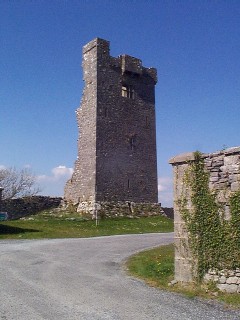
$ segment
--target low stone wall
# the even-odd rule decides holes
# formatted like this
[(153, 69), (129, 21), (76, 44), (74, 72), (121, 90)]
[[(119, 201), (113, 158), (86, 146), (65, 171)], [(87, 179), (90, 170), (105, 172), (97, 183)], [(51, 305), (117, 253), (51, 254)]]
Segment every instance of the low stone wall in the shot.
[(205, 275), (204, 280), (206, 282), (212, 281), (216, 283), (217, 288), (221, 291), (229, 293), (240, 293), (240, 270), (239, 268), (235, 270), (220, 270), (222, 271), (214, 270), (209, 270), (207, 274)]
[[(194, 152), (179, 155), (169, 160), (169, 163), (173, 166), (174, 182), (174, 219), (175, 241), (175, 280), (181, 282), (189, 282), (193, 281), (194, 275), (194, 265), (197, 263), (192, 258), (189, 248), (188, 235), (185, 224), (181, 216), (179, 204), (179, 200), (184, 196), (186, 200), (186, 207), (191, 213), (193, 210), (193, 205), (191, 201), (191, 191), (185, 182), (185, 175), (190, 165), (194, 160)], [(229, 198), (235, 192), (240, 190), (240, 147), (235, 147), (213, 153), (207, 154), (202, 154), (205, 169), (209, 174), (209, 189), (217, 194), (216, 200), (222, 209), (223, 215), (223, 219), (228, 220), (230, 219)], [(229, 284), (233, 285), (236, 288), (237, 283), (227, 283), (231, 281), (235, 281), (239, 273), (238, 271), (234, 271), (235, 272), (234, 276), (227, 277), (225, 283), (219, 281), (219, 289), (226, 289)], [(223, 281), (221, 273), (218, 280)], [(232, 274), (233, 271), (228, 271)]]
[(162, 208), (162, 209), (167, 217), (171, 219), (174, 219), (174, 212), (173, 208), (163, 207)]
[(32, 214), (34, 214), (40, 211), (52, 208), (55, 208), (59, 206), (62, 200), (63, 199), (59, 197), (37, 196), (33, 196), (31, 197), (18, 198), (16, 199), (3, 200), (1, 206), (1, 210), (8, 213), (8, 220), (11, 220), (18, 219), (25, 216)]

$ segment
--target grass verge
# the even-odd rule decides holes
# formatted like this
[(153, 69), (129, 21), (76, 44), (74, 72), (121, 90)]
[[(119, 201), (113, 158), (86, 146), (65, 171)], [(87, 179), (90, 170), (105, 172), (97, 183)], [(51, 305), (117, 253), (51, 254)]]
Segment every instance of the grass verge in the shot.
[(184, 294), (190, 298), (199, 297), (207, 299), (216, 300), (223, 302), (228, 306), (240, 309), (240, 294), (229, 294), (220, 292), (213, 283), (202, 286), (194, 285), (182, 286), (179, 284), (172, 286), (167, 285), (174, 279), (174, 244), (164, 246), (141, 252), (129, 258), (129, 259), (126, 263), (126, 267), (129, 273), (143, 280), (148, 284), (155, 287)]
[(125, 218), (103, 219), (99, 221), (99, 225), (97, 227), (94, 220), (85, 220), (78, 215), (62, 214), (53, 214), (47, 211), (42, 212), (42, 213), (18, 220), (12, 221), (8, 221), (0, 223), (0, 239), (30, 239), (53, 238), (58, 238), (91, 237), (112, 235), (129, 234), (133, 234), (161, 232), (173, 232), (173, 220), (161, 216), (136, 218)]

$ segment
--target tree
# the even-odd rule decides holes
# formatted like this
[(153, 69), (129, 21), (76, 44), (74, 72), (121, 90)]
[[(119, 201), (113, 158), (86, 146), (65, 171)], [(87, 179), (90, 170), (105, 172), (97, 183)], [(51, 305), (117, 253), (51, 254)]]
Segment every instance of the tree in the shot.
[(40, 190), (36, 182), (36, 178), (29, 169), (26, 168), (19, 170), (13, 167), (9, 167), (11, 168), (1, 168), (0, 171), (0, 187), (4, 188), (3, 193), (3, 199), (9, 199), (35, 195), (40, 192)]

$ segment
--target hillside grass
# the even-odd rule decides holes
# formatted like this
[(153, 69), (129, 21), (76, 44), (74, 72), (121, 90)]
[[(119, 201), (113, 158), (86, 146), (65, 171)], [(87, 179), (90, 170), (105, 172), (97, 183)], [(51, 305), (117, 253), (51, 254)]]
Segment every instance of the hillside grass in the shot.
[(26, 217), (18, 220), (2, 222), (0, 224), (0, 239), (31, 239), (54, 238), (74, 238), (91, 237), (115, 235), (126, 234), (134, 234), (162, 232), (173, 232), (173, 220), (160, 216), (152, 217), (130, 218), (124, 217), (120, 218), (104, 219), (99, 220), (99, 224), (96, 226), (95, 220), (87, 220), (76, 214), (53, 214), (52, 211), (44, 211), (39, 214)]
[(190, 298), (198, 297), (206, 299), (217, 300), (223, 302), (227, 306), (240, 309), (240, 294), (228, 294), (219, 291), (213, 283), (206, 285), (193, 285), (183, 286), (179, 283), (169, 287), (169, 283), (174, 279), (174, 244), (167, 245), (141, 252), (129, 258), (125, 265), (128, 273), (140, 279), (144, 280), (147, 284), (158, 288), (175, 292), (181, 293)]

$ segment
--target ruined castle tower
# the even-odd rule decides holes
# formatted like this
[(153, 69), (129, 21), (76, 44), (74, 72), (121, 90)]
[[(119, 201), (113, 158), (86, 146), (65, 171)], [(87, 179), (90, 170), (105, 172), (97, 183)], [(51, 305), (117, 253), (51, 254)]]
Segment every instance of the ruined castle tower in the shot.
[(81, 105), (77, 112), (77, 118), (79, 130), (78, 149), (78, 157), (76, 161), (73, 176), (67, 183), (65, 189), (65, 199), (81, 206), (105, 202), (158, 203), (157, 188), (156, 134), (155, 121), (155, 86), (157, 82), (157, 74), (156, 69), (143, 67), (141, 60), (127, 55), (122, 55), (116, 58), (109, 55), (109, 42), (102, 39), (96, 38), (83, 47), (83, 70), (85, 83)]

